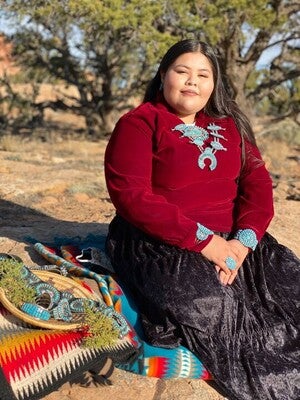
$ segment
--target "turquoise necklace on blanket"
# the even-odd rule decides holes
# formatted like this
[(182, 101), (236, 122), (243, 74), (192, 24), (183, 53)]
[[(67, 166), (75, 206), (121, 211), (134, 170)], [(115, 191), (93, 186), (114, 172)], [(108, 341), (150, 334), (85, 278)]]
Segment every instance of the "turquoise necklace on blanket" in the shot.
[[(210, 160), (209, 168), (212, 172), (217, 166), (217, 159), (215, 153), (220, 150), (227, 151), (227, 148), (224, 147), (220, 141), (220, 139), (227, 140), (224, 136), (217, 132), (226, 129), (212, 123), (208, 124), (206, 129), (196, 126), (195, 123), (191, 124), (186, 124), (182, 123), (175, 126), (171, 131), (180, 131), (183, 135), (180, 137), (185, 137), (189, 138), (190, 142), (198, 147), (201, 153), (198, 159), (198, 166), (202, 169), (204, 169), (206, 165), (205, 160)], [(214, 139), (209, 143), (206, 142), (210, 136)]]

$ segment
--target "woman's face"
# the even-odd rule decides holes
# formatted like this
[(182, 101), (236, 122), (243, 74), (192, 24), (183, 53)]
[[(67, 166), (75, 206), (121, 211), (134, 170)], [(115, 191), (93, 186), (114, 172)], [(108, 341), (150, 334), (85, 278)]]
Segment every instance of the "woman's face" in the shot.
[(161, 77), (163, 84), (163, 91), (164, 97), (168, 104), (172, 107), (176, 114), (183, 122), (188, 123), (194, 122), (196, 113), (204, 108), (208, 101), (213, 91), (214, 87), (213, 72), (210, 62), (206, 56), (199, 52), (192, 52), (183, 54), (177, 58), (173, 64), (167, 69), (166, 73), (162, 73)]

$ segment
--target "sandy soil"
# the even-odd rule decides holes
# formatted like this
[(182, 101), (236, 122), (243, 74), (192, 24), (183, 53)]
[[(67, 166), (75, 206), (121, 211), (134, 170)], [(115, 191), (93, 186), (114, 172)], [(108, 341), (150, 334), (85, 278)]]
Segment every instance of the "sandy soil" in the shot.
[[(34, 252), (28, 242), (28, 238), (34, 238), (41, 242), (51, 241), (56, 236), (85, 236), (90, 233), (105, 232), (114, 214), (114, 209), (107, 194), (103, 173), (103, 156), (106, 144), (105, 140), (95, 142), (65, 138), (60, 138), (58, 134), (53, 134), (48, 142), (16, 139), (12, 137), (2, 139), (0, 149), (0, 251), (20, 255), (28, 265), (44, 263)], [(163, 400), (217, 400), (223, 398), (203, 381), (182, 379), (165, 381), (137, 376), (116, 369), (111, 378), (105, 381), (100, 388), (84, 388), (65, 385), (59, 391), (47, 396), (46, 400), (74, 400), (81, 399), (85, 396), (90, 400), (114, 398), (116, 400), (124, 399)], [(274, 180), (274, 201), (276, 214), (268, 230), (282, 243), (289, 246), (300, 256), (299, 227), (300, 216), (299, 197), (299, 150), (295, 146), (276, 141), (270, 143), (261, 139), (259, 143)]]

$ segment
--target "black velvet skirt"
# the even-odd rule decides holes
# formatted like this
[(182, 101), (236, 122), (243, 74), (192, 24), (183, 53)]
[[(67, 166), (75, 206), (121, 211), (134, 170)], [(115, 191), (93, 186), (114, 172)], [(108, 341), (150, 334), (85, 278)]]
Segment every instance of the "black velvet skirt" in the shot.
[(107, 252), (119, 279), (130, 291), (140, 310), (144, 331), (148, 342), (157, 346), (171, 348), (182, 344), (192, 351), (203, 363), (212, 375), (217, 386), (223, 394), (231, 400), (300, 400), (300, 263), (295, 254), (286, 247), (278, 243), (270, 234), (266, 233), (254, 252), (249, 253), (233, 284), (224, 286), (220, 283), (213, 264), (199, 253), (189, 251), (165, 244), (145, 234), (118, 216), (110, 224), (106, 247)]

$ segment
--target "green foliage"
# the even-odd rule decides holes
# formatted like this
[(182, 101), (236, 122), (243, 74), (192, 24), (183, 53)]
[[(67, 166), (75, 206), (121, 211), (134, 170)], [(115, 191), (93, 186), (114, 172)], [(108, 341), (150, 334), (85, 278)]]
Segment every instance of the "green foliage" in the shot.
[(298, 30), (299, 16), (296, 5), (285, 0), (165, 0), (160, 2), (155, 0), (146, 0), (142, 3), (138, 0), (27, 0), (7, 0), (2, 2), (2, 11), (7, 13), (8, 19), (14, 17), (18, 22), (18, 31), (13, 35), (14, 53), (19, 63), (27, 73), (27, 78), (37, 82), (60, 82), (77, 88), (77, 95), (70, 98), (62, 97), (56, 102), (37, 105), (41, 115), (45, 107), (70, 111), (85, 117), (87, 126), (91, 134), (110, 132), (119, 114), (132, 107), (135, 100), (141, 96), (147, 83), (157, 69), (157, 63), (170, 45), (182, 38), (191, 37), (206, 41), (215, 47), (221, 61), (222, 69), (228, 78), (227, 84), (232, 90), (233, 94), (244, 108), (265, 96), (268, 91), (300, 75), (299, 61), (295, 55), (292, 62), (293, 74), (281, 70), (275, 80), (272, 74), (257, 72), (257, 64), (263, 51), (271, 47), (271, 42), (276, 40), (282, 50), (279, 62), (296, 49), (294, 39), (299, 38)]
[(299, 78), (290, 82), (286, 82), (276, 87), (261, 99), (258, 106), (258, 110), (261, 114), (264, 112), (275, 116), (279, 119), (281, 118), (290, 117), (297, 121), (300, 111), (300, 80)]
[(235, 44), (240, 46), (241, 51), (248, 36), (245, 25), (241, 30), (243, 24), (247, 24), (249, 29), (253, 32), (259, 29), (272, 29), (276, 30), (278, 23), (274, 27), (274, 22), (277, 17), (276, 11), (272, 7), (267, 5), (265, 0), (233, 0), (229, 1), (225, 0), (214, 0), (212, 1), (199, 1), (191, 2), (195, 4), (197, 16), (201, 18), (202, 24), (194, 27), (194, 33), (199, 36), (195, 29), (201, 28), (203, 30), (200, 35), (204, 40), (208, 41), (211, 45), (218, 46), (231, 38), (235, 32), (238, 36), (234, 38), (238, 40)]
[(83, 343), (84, 346), (90, 348), (98, 348), (111, 346), (115, 344), (118, 338), (119, 334), (118, 330), (114, 327), (113, 322), (110, 318), (101, 313), (91, 309), (87, 304), (84, 309), (85, 317), (84, 326), (88, 326), (88, 336), (85, 337)]
[(18, 308), (25, 302), (33, 303), (35, 299), (35, 290), (27, 285), (26, 282), (22, 277), (22, 272), (23, 264), (11, 259), (0, 260), (0, 286), (3, 291), (10, 302)]

